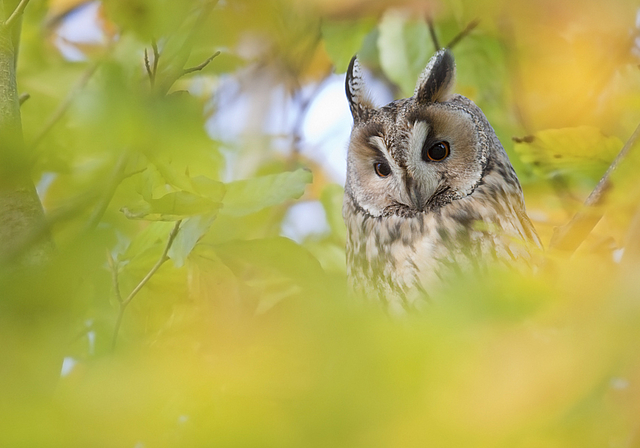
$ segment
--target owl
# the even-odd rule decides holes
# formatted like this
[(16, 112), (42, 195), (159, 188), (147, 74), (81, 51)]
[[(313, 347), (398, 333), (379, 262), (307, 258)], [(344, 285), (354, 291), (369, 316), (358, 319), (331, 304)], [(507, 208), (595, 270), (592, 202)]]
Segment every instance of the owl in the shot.
[(366, 95), (364, 82), (356, 57), (352, 59), (346, 75), (346, 94), (354, 122), (349, 142), (343, 214), (347, 229), (347, 270), (350, 287), (357, 295), (381, 302), (390, 312), (414, 309), (458, 275), (470, 272), (481, 273), (491, 264), (531, 263), (530, 248), (541, 247), (540, 240), (526, 212), (522, 190), (515, 172), (504, 149), (482, 111), (469, 98), (451, 93), (455, 76), (455, 63), (451, 51), (444, 49), (434, 55), (418, 80), (412, 97), (394, 101), (382, 107), (375, 107)]

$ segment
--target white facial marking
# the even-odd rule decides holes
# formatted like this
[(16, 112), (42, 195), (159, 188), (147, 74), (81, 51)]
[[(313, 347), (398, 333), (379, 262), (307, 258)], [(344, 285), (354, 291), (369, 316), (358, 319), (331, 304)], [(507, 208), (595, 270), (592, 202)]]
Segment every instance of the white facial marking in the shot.
[(371, 144), (381, 151), (384, 155), (388, 162), (391, 164), (392, 160), (389, 153), (388, 149), (385, 143), (383, 138), (379, 136), (375, 136), (370, 138), (370, 140)]
[(413, 127), (409, 140), (409, 153), (413, 155), (417, 154), (418, 159), (422, 159), (421, 158), (422, 147), (429, 133), (429, 126), (426, 122), (418, 121)]

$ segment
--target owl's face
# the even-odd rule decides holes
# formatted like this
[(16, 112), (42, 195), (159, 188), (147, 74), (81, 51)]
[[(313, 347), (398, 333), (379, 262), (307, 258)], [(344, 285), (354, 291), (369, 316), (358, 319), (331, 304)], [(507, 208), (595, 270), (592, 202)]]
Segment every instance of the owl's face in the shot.
[(449, 93), (453, 84), (455, 67), (451, 54), (444, 49), (435, 55), (418, 82), (413, 97), (396, 101), (376, 109), (363, 94), (363, 82), (356, 59), (351, 62), (347, 76), (347, 94), (354, 119), (354, 123), (348, 155), (347, 191), (365, 212), (375, 217), (393, 214), (411, 215), (435, 209), (452, 201), (471, 194), (480, 181), (487, 158), (487, 137), (480, 129), (478, 121), (469, 110), (470, 101), (463, 97)]

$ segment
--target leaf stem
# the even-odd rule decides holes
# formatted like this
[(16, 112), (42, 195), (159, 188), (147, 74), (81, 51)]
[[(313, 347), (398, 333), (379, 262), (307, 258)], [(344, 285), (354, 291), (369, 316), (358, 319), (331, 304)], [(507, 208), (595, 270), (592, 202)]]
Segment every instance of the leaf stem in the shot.
[(216, 51), (213, 55), (205, 60), (205, 61), (198, 65), (187, 69), (184, 69), (181, 75), (182, 76), (193, 72), (200, 71), (206, 67), (210, 62), (220, 54), (220, 51)]
[(164, 249), (160, 257), (154, 265), (127, 297), (123, 301), (119, 291), (119, 286), (117, 276), (117, 272), (112, 273), (116, 295), (120, 304), (112, 341), (112, 349), (114, 350), (116, 345), (118, 333), (121, 325), (125, 309), (137, 294), (169, 258), (168, 253), (179, 231), (182, 220), (178, 220), (171, 231)]
[(446, 45), (446, 48), (451, 49), (456, 45), (472, 31), (479, 24), (480, 20), (478, 19), (474, 19), (459, 33)]
[(427, 22), (431, 39), (435, 48), (436, 52), (440, 50), (440, 46), (435, 29), (433, 21), (433, 18), (429, 15), (427, 18)]
[(13, 27), (16, 22), (20, 17), (23, 13), (30, 0), (21, 0), (20, 2), (12, 13), (5, 21), (2, 25), (3, 27), (8, 28)]

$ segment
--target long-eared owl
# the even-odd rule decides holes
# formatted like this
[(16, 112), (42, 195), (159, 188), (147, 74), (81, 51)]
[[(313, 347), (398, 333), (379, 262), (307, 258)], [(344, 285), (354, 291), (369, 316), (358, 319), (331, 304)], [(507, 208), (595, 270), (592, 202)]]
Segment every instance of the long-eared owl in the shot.
[(349, 145), (343, 215), (347, 228), (347, 266), (350, 286), (355, 293), (383, 303), (392, 311), (416, 307), (420, 298), (426, 298), (446, 280), (457, 273), (477, 270), (491, 262), (508, 264), (531, 260), (529, 247), (540, 247), (540, 240), (526, 212), (521, 186), (505, 151), (482, 111), (469, 98), (451, 93), (455, 76), (455, 63), (450, 50), (440, 50), (431, 59), (418, 81), (412, 97), (394, 101), (382, 107), (375, 107), (366, 95), (364, 81), (356, 58), (351, 59), (346, 78), (346, 92), (354, 122)]

